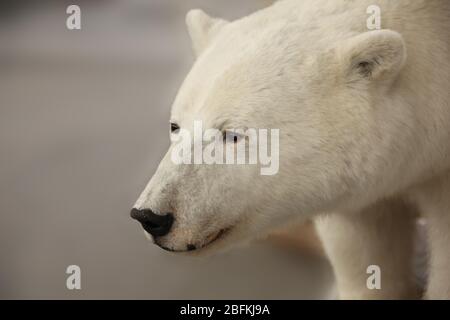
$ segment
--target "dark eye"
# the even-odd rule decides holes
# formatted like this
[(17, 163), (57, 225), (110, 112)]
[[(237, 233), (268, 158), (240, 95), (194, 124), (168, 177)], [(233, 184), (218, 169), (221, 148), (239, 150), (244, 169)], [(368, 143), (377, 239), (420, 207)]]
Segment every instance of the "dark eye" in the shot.
[(242, 138), (243, 137), (242, 135), (235, 132), (229, 131), (225, 131), (224, 134), (224, 141), (227, 143), (235, 143), (239, 142)]
[(178, 125), (175, 123), (170, 123), (170, 127), (171, 133), (175, 133), (180, 129), (179, 125)]

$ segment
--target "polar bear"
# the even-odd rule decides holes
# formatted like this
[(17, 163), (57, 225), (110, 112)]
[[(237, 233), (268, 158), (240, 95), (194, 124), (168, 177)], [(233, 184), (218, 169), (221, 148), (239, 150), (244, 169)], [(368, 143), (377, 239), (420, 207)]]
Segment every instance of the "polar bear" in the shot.
[[(205, 128), (216, 128), (225, 135), (229, 128), (276, 128), (280, 130), (279, 173), (269, 176), (261, 175), (257, 167), (248, 165), (176, 165), (171, 159), (174, 143), (134, 206), (131, 215), (141, 223), (147, 234), (158, 246), (173, 252), (210, 252), (261, 236), (275, 228), (313, 218), (335, 271), (340, 297), (346, 299), (394, 299), (418, 297), (411, 271), (415, 220), (419, 214), (427, 219), (430, 246), (429, 277), (425, 298), (450, 299), (450, 2), (446, 0), (282, 0), (270, 7), (233, 22), (211, 17), (199, 9), (187, 14), (187, 24), (197, 59), (181, 88), (172, 107), (171, 137), (177, 136), (180, 128), (190, 129), (196, 120), (201, 121)], [(381, 9), (381, 29), (367, 30), (367, 8), (374, 5)], [(381, 289), (371, 290), (367, 285), (367, 268), (376, 265), (381, 273)], [(226, 144), (237, 143), (227, 139)]]

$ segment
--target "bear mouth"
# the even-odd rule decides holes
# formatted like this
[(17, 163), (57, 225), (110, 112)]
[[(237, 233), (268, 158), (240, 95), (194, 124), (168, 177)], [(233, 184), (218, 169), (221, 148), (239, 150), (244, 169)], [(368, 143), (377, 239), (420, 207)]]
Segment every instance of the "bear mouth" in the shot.
[(204, 242), (203, 244), (198, 246), (194, 245), (188, 245), (186, 250), (182, 252), (193, 253), (198, 253), (204, 250), (208, 249), (208, 247), (209, 247), (222, 239), (228, 234), (231, 229), (232, 228), (225, 228), (210, 234), (206, 237)]
[(225, 234), (232, 228), (224, 228), (226, 229), (222, 229), (217, 232), (210, 234), (205, 240), (205, 244), (204, 244), (200, 247), (193, 250), (199, 250), (204, 248), (208, 246), (217, 241), (225, 236)]
[(229, 228), (225, 228), (210, 234), (205, 239), (204, 243), (200, 245), (188, 244), (185, 250), (174, 250), (174, 249), (163, 246), (162, 246), (156, 242), (154, 243), (156, 244), (162, 248), (163, 250), (168, 251), (174, 253), (197, 253), (217, 242), (223, 238), (229, 233), (232, 228), (231, 227)]

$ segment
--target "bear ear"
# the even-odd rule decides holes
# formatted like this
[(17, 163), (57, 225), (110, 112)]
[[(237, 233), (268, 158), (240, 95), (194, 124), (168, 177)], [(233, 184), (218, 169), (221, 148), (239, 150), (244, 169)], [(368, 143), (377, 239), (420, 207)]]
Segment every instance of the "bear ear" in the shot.
[(361, 34), (347, 40), (339, 49), (340, 64), (345, 68), (344, 71), (347, 77), (348, 82), (358, 81), (359, 79), (378, 80), (387, 80), (394, 79), (406, 62), (406, 47), (403, 38), (399, 33), (389, 30), (377, 30)]
[(211, 41), (228, 22), (224, 20), (210, 17), (203, 11), (199, 9), (195, 9), (190, 11), (189, 11), (186, 17), (186, 22), (188, 29), (192, 42), (193, 48), (198, 57), (201, 53), (208, 45)]

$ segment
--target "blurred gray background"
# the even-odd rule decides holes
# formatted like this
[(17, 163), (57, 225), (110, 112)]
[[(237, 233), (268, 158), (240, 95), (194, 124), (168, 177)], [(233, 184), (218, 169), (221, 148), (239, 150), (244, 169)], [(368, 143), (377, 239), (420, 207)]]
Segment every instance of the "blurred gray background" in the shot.
[[(264, 241), (209, 258), (190, 258), (166, 253), (146, 241), (140, 226), (129, 218), (129, 210), (156, 168), (168, 145), (168, 124), (170, 107), (177, 89), (193, 61), (184, 21), (185, 14), (190, 9), (199, 7), (214, 15), (232, 19), (248, 14), (266, 5), (270, 1), (258, 0), (192, 0), (12, 1), (0, 3), (0, 298), (5, 299), (120, 299), (305, 299), (328, 298), (333, 295), (332, 273), (327, 262), (319, 257), (299, 251), (285, 249)], [(82, 274), (82, 291), (66, 290), (66, 267), (72, 264), (80, 265)], [(78, 4), (82, 11), (82, 30), (72, 31), (66, 29), (66, 9), (69, 4)]]

